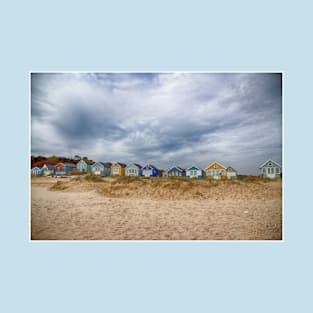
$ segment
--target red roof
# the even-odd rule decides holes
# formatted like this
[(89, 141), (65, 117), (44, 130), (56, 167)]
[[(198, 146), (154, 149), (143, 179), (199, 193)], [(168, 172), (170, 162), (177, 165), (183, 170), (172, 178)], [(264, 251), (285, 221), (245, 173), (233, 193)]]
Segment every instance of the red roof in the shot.
[(48, 165), (53, 165), (53, 166), (57, 164), (57, 162), (51, 162), (39, 161), (41, 162), (36, 162), (31, 164), (31, 168), (35, 167), (39, 167), (40, 169), (45, 163), (48, 167)]

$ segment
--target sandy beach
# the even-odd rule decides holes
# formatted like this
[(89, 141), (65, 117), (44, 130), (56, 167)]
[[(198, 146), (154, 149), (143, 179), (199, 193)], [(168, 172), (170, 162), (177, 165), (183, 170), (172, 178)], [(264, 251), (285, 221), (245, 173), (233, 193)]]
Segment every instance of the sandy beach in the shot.
[(282, 180), (249, 182), (239, 181), (211, 181), (156, 179), (116, 179), (106, 178), (93, 181), (82, 178), (71, 179), (63, 178), (40, 177), (31, 179), (31, 240), (38, 240), (252, 240), (282, 240)]

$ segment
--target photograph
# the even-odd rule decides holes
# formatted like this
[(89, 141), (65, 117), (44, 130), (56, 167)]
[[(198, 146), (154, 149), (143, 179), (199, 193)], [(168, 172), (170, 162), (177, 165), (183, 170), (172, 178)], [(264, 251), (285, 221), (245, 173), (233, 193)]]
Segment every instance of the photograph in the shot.
[(58, 240), (211, 241), (222, 241), (283, 240), (283, 72), (205, 72), (200, 71), (158, 72), (88, 72), (84, 71), (66, 72), (33, 71), (29, 73), (30, 123), (29, 183), (30, 189), (30, 240)]
[(311, 73), (312, 1), (283, 2), (223, 1), (68, 1), (43, 3), (5, 1), (1, 7), (2, 51), (2, 159), (1, 230), (4, 243), (0, 260), (2, 289), (0, 313), (84, 313), (88, 312), (123, 313), (276, 313), (313, 312), (311, 293), (313, 277), (311, 179), (309, 171), (300, 176), (299, 162), (306, 164), (312, 159), (312, 136)]

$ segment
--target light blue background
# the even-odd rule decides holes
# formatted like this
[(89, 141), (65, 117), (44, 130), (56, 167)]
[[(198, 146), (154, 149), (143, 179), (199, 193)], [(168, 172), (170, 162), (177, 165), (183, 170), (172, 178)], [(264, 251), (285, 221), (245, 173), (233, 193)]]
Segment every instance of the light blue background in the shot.
[[(309, 196), (312, 186), (307, 170), (298, 170), (298, 164), (309, 166), (312, 160), (312, 138), (308, 136), (311, 126), (312, 106), (311, 94), (312, 86), (312, 9), (307, 1), (133, 1), (8, 1), (0, 8), (1, 56), (1, 141), (2, 145), (1, 214), (1, 290), (0, 312), (9, 312), (231, 312), (312, 312), (311, 292), (312, 288), (312, 202)], [(33, 243), (28, 240), (29, 204), (28, 181), (29, 134), (28, 75), (29, 70), (82, 70), (99, 71), (122, 70), (226, 70), (283, 70), (285, 74), (285, 242), (138, 243), (74, 242)]]

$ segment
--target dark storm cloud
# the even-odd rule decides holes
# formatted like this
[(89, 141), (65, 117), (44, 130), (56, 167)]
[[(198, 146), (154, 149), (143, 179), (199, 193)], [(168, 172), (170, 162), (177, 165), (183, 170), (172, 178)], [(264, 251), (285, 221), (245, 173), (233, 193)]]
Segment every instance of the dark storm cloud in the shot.
[(70, 140), (74, 140), (76, 139), (89, 141), (92, 138), (97, 138), (101, 137), (109, 139), (118, 139), (128, 134), (125, 130), (119, 127), (111, 117), (109, 113), (105, 114), (106, 113), (99, 114), (98, 110), (93, 110), (90, 106), (79, 107), (79, 103), (77, 109), (77, 104), (71, 106), (69, 101), (69, 108), (65, 107), (56, 117), (52, 122), (54, 123), (57, 132), (64, 138)]
[(194, 163), (204, 167), (216, 159), (226, 165), (231, 165), (245, 173), (257, 173), (257, 166), (270, 157), (281, 163), (282, 140), (281, 135), (282, 93), (281, 74), (262, 73), (258, 74), (243, 74), (164, 73), (160, 74), (152, 73), (80, 73), (50, 74), (39, 73), (31, 75), (32, 154), (64, 155), (82, 154), (99, 161), (150, 162), (165, 168), (173, 163), (188, 166)]

